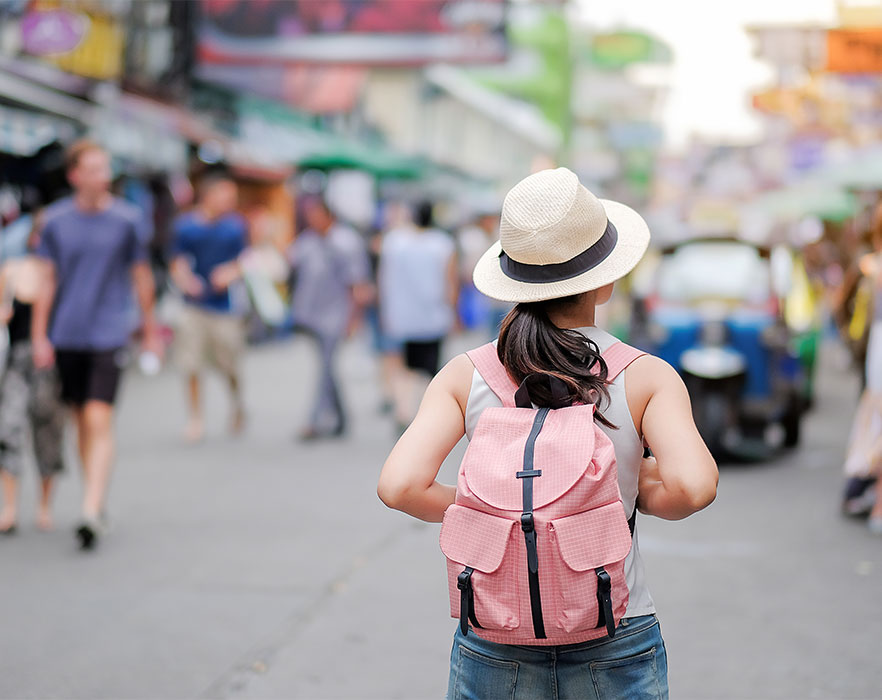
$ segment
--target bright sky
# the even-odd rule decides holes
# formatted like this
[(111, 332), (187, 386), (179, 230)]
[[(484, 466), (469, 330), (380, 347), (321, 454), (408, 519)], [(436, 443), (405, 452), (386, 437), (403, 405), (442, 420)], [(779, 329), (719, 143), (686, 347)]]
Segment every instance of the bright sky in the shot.
[(752, 42), (743, 29), (746, 24), (769, 23), (834, 23), (836, 16), (835, 0), (578, 0), (580, 18), (592, 26), (607, 29), (622, 28), (645, 29), (666, 41), (675, 53), (671, 76), (672, 85), (664, 111), (664, 120), (669, 144), (675, 146), (683, 143), (691, 133), (730, 140), (745, 140), (758, 133), (759, 123), (751, 113), (748, 93), (771, 80), (771, 71), (752, 56)]

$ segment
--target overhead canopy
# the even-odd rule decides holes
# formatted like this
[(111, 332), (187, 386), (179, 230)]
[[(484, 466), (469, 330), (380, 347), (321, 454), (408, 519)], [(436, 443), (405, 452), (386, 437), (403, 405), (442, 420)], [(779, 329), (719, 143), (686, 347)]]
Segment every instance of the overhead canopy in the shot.
[(425, 163), (419, 159), (398, 154), (380, 145), (371, 146), (334, 138), (325, 138), (315, 149), (298, 159), (297, 164), (300, 169), (317, 169), (322, 170), (345, 169), (355, 169), (365, 171), (379, 178), (400, 179), (419, 179), (426, 171)]
[(876, 148), (867, 150), (848, 160), (826, 166), (817, 176), (824, 181), (843, 188), (863, 191), (882, 190), (882, 149)]
[(795, 221), (805, 217), (813, 216), (823, 220), (837, 222), (843, 221), (855, 215), (858, 210), (858, 202), (853, 194), (831, 184), (818, 182), (806, 182), (763, 193), (750, 205), (750, 209), (777, 221)]
[(44, 114), (0, 106), (0, 152), (11, 154), (17, 156), (31, 156), (48, 144), (57, 141), (66, 142), (76, 134), (76, 127), (69, 121)]
[(423, 161), (396, 152), (382, 144), (371, 144), (352, 140), (317, 127), (310, 118), (283, 105), (275, 104), (259, 98), (238, 98), (237, 107), (239, 114), (239, 138), (251, 151), (252, 156), (257, 160), (276, 165), (295, 165), (301, 169), (317, 169), (321, 170), (350, 169), (360, 170), (379, 178), (398, 179), (417, 179), (425, 173)]

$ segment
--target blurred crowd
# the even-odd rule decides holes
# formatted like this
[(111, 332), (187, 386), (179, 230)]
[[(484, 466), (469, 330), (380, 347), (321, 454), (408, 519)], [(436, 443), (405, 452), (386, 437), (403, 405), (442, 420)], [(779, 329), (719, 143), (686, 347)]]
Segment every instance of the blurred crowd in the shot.
[(496, 237), (497, 213), (492, 207), (474, 211), (460, 231), (451, 232), (437, 225), (433, 202), (423, 198), (385, 204), (375, 226), (359, 229), (339, 219), (321, 193), (304, 194), (296, 200), (297, 231), (293, 237), (279, 236), (264, 208), (242, 209), (238, 181), (222, 167), (206, 168), (189, 183), (176, 183), (177, 193), (162, 180), (113, 182), (109, 154), (93, 141), (78, 141), (68, 148), (65, 169), (71, 192), (33, 210), (5, 230), (0, 285), (3, 320), (8, 331), (6, 369), (0, 384), (0, 477), (3, 487), (0, 533), (14, 534), (18, 519), (18, 486), (29, 434), (42, 480), (38, 525), (47, 529), (52, 525), (50, 502), (55, 475), (64, 468), (62, 438), (67, 406), (72, 407), (85, 488), (81, 522), (76, 531), (82, 548), (92, 548), (106, 528), (106, 498), (114, 455), (113, 412), (122, 371), (133, 357), (143, 373), (156, 374), (167, 360), (181, 373), (186, 387), (188, 419), (183, 438), (191, 444), (205, 439), (202, 386), (204, 371), (217, 371), (229, 387), (231, 434), (243, 432), (248, 418), (242, 391), (241, 361), (248, 344), (295, 331), (313, 339), (319, 367), (308, 420), (296, 436), (303, 441), (340, 438), (348, 429), (345, 393), (337, 374), (337, 354), (342, 342), (365, 328), (378, 360), (384, 410), (401, 432), (412, 419), (424, 387), (439, 368), (444, 338), (462, 327), (481, 328), (492, 336), (505, 310), (477, 293), (471, 281), (471, 268)]
[[(3, 486), (0, 532), (14, 534), (18, 519), (18, 486), (26, 451), (33, 450), (42, 480), (38, 525), (51, 528), (51, 496), (55, 476), (63, 467), (62, 437), (68, 406), (72, 406), (85, 487), (79, 542), (89, 548), (106, 529), (106, 497), (114, 454), (113, 409), (122, 370), (133, 362), (148, 376), (168, 365), (180, 372), (185, 388), (187, 419), (182, 438), (190, 444), (204, 440), (203, 374), (216, 371), (229, 389), (229, 432), (236, 435), (247, 428), (248, 412), (243, 397), (241, 362), (248, 345), (298, 332), (312, 340), (317, 364), (316, 385), (302, 399), (311, 403), (307, 421), (295, 433), (301, 441), (332, 440), (345, 436), (349, 427), (346, 390), (338, 378), (338, 353), (345, 340), (362, 333), (375, 355), (383, 412), (390, 417), (390, 435), (405, 430), (429, 381), (439, 369), (445, 338), (465, 328), (492, 339), (509, 307), (478, 294), (471, 279), (473, 267), (498, 236), (498, 204), (485, 201), (455, 218), (420, 191), (379, 203), (369, 225), (349, 223), (319, 188), (305, 188), (291, 197), (295, 230), (286, 235), (266, 205), (243, 203), (243, 183), (221, 165), (204, 167), (190, 178), (113, 179), (109, 155), (99, 144), (83, 140), (68, 148), (65, 169), (70, 191), (22, 209), (3, 229), (0, 301), (9, 340), (0, 391), (0, 480)], [(882, 208), (837, 225), (817, 223), (788, 254), (787, 289), (772, 306), (792, 332), (787, 343), (801, 342), (797, 418), (814, 399), (812, 384), (818, 337), (840, 337), (865, 387), (845, 465), (844, 513), (869, 517), (873, 528), (882, 516), (877, 480), (882, 459), (882, 390), (878, 385), (882, 290)], [(665, 347), (657, 342), (660, 285), (648, 302), (638, 272), (606, 314), (608, 324), (664, 358)], [(707, 424), (708, 439), (724, 450), (727, 427)], [(770, 302), (752, 287), (744, 297), (744, 305), (766, 308)], [(697, 423), (705, 421), (701, 386), (692, 391)], [(737, 248), (725, 248), (728, 280), (734, 281)], [(702, 300), (715, 293), (707, 280), (697, 281)], [(705, 249), (702, 266), (715, 270)], [(720, 299), (738, 293), (719, 291)]]

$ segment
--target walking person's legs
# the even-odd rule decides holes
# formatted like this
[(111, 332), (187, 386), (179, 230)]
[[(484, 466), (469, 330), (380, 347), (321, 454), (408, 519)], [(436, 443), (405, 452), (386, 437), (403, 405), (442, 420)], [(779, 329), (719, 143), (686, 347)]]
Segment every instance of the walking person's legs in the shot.
[(34, 458), (40, 473), (40, 497), (37, 513), (37, 526), (42, 530), (52, 530), (52, 490), (55, 483), (55, 476), (64, 469), (64, 433), (65, 411), (61, 398), (58, 377), (54, 369), (36, 370), (33, 376), (30, 412), (31, 426), (31, 438), (33, 442)]
[(336, 376), (335, 365), (336, 350), (339, 344), (339, 338), (325, 339), (325, 346), (323, 350), (323, 372), (325, 376), (326, 390), (332, 415), (334, 419), (332, 434), (339, 436), (345, 432), (346, 426), (346, 418), (339, 383)]
[(875, 534), (882, 535), (882, 478), (877, 478), (875, 485), (875, 492), (876, 496), (875, 503), (869, 517), (869, 527), (871, 532)]
[(18, 501), (19, 481), (23, 468), (27, 429), (27, 415), (30, 396), (29, 375), (32, 362), (27, 348), (14, 346), (0, 383), (0, 482), (2, 486), (3, 499), (0, 511), (0, 534), (12, 534), (16, 530), (18, 515)]
[(175, 355), (176, 363), (186, 379), (187, 401), (187, 422), (184, 434), (185, 441), (191, 444), (199, 442), (204, 437), (204, 424), (201, 397), (201, 381), (200, 372), (205, 363), (208, 339), (208, 333), (203, 312), (185, 304), (181, 312), (179, 322), (175, 332)]
[(2, 487), (2, 509), (0, 509), (0, 535), (5, 534), (14, 534), (17, 524), (18, 482), (17, 477), (4, 468), (0, 468), (0, 487)]
[(230, 395), (231, 410), (229, 427), (230, 433), (235, 435), (241, 433), (245, 426), (245, 412), (241, 387), (241, 358), (244, 350), (246, 337), (244, 320), (239, 317), (226, 314), (215, 314), (208, 325), (208, 353), (213, 363), (226, 380)]
[(99, 400), (88, 400), (83, 406), (76, 409), (76, 418), (84, 480), (84, 489), (82, 511), (83, 521), (76, 532), (83, 549), (92, 548), (100, 530), (100, 523), (105, 510), (107, 494), (112, 469), (115, 447), (113, 428), (113, 405)]
[(107, 490), (109, 483), (115, 449), (115, 441), (113, 431), (113, 406), (103, 401), (89, 400), (78, 412), (78, 425), (83, 434), (86, 447), (83, 457), (83, 465), (86, 478), (83, 505), (83, 515), (88, 519), (98, 518), (104, 509)]
[(419, 398), (424, 392), (431, 380), (438, 371), (440, 360), (441, 339), (426, 341), (409, 341), (404, 343), (404, 362), (396, 380), (395, 403), (395, 416), (399, 431), (403, 432), (414, 418), (419, 402)]
[(34, 454), (41, 479), (37, 519), (37, 526), (44, 531), (52, 529), (51, 500), (55, 476), (63, 470), (63, 437), (66, 412), (60, 398), (60, 388), (57, 375), (54, 369), (35, 371), (32, 381), (32, 393), (30, 410), (31, 432)]
[(187, 375), (187, 397), (188, 415), (187, 426), (185, 430), (185, 440), (189, 443), (195, 443), (200, 441), (204, 435), (204, 420), (202, 414), (201, 391), (201, 380), (198, 372), (192, 372)]
[(316, 398), (311, 415), (310, 424), (301, 434), (301, 438), (307, 440), (322, 437), (342, 435), (346, 427), (345, 414), (339, 389), (335, 374), (334, 364), (339, 338), (335, 336), (329, 336), (318, 334), (313, 334), (319, 350), (320, 367), (319, 380)]
[(84, 486), (82, 512), (82, 520), (75, 532), (82, 549), (92, 549), (103, 529), (107, 495), (113, 463), (115, 446), (113, 430), (114, 405), (121, 372), (119, 349), (97, 351), (56, 351), (56, 361), (61, 381), (62, 399), (73, 407)]

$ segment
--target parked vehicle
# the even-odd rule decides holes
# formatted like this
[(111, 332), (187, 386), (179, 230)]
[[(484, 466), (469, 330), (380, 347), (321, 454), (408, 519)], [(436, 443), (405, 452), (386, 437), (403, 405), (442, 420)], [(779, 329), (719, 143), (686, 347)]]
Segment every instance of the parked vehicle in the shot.
[(770, 448), (798, 444), (801, 420), (810, 399), (811, 364), (799, 355), (805, 340), (786, 325), (767, 250), (737, 240), (693, 240), (666, 252), (659, 262), (652, 291), (644, 301), (644, 327), (636, 332), (641, 346), (666, 360), (682, 374), (691, 396), (696, 424), (713, 453), (764, 456)]

